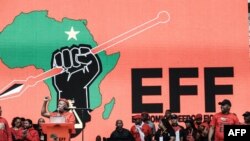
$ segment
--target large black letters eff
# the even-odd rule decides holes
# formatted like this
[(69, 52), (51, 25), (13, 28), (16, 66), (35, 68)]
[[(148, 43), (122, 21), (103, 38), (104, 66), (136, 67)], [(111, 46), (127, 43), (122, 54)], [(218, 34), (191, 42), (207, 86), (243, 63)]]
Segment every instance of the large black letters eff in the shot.
[[(89, 92), (88, 90), (89, 86), (101, 71), (101, 67), (99, 63), (100, 62), (98, 56), (91, 53), (89, 45), (80, 45), (78, 46), (74, 45), (70, 47), (65, 47), (59, 50), (54, 51), (52, 58), (52, 67), (63, 67), (65, 71), (57, 76), (53, 77), (53, 84), (56, 89), (58, 93), (57, 99), (62, 98), (70, 99), (75, 101), (74, 105), (77, 109), (75, 110), (83, 123), (83, 129), (86, 122), (90, 121), (90, 116), (88, 110), (90, 105), (89, 100)], [(77, 130), (77, 134), (79, 134), (81, 130)], [(86, 110), (80, 110), (84, 108)]]
[[(143, 86), (142, 81), (143, 78), (162, 78), (162, 68), (142, 68), (138, 69), (132, 69), (132, 113), (139, 113), (145, 111), (152, 113), (162, 113), (162, 103), (151, 103), (146, 104), (142, 102), (142, 96), (157, 95), (161, 95), (161, 86)], [(215, 95), (229, 95), (233, 94), (233, 85), (216, 85), (215, 80), (218, 76), (219, 78), (224, 77), (234, 77), (234, 71), (233, 67), (205, 67), (204, 70), (205, 97), (204, 102), (205, 100), (205, 112), (215, 112)], [(169, 68), (169, 84), (170, 98), (169, 102), (170, 104), (170, 108), (172, 112), (180, 112), (180, 103), (181, 105), (180, 97), (183, 95), (187, 96), (190, 95), (198, 95), (198, 89), (197, 85), (180, 85), (180, 79), (194, 78), (198, 78), (198, 68)]]
[(142, 96), (157, 95), (161, 95), (161, 86), (143, 86), (142, 83), (142, 79), (145, 78), (161, 78), (162, 76), (162, 69), (160, 68), (140, 68), (142, 69), (137, 68), (139, 69), (132, 69), (132, 112), (135, 113), (139, 113), (145, 111), (152, 113), (159, 113), (163, 111), (163, 104), (161, 103), (157, 103), (143, 104), (142, 100)]
[(205, 105), (205, 111), (208, 112), (215, 112), (215, 96), (218, 95), (228, 95), (233, 94), (233, 85), (215, 85), (215, 78), (218, 77), (233, 77), (234, 75), (234, 71), (233, 67), (213, 67), (209, 68), (205, 68)]
[(198, 76), (198, 68), (170, 68), (169, 71), (169, 78), (170, 86), (169, 84), (170, 94), (170, 108), (172, 112), (180, 112), (180, 96), (183, 95), (197, 95), (197, 86), (193, 85), (189, 85), (181, 86), (180, 83), (180, 78), (197, 78)]

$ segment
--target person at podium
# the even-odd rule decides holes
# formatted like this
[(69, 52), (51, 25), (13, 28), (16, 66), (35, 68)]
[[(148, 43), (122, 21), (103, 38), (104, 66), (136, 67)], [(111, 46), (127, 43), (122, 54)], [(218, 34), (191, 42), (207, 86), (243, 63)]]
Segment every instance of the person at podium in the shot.
[[(58, 140), (65, 140), (70, 141), (70, 139), (71, 135), (76, 133), (74, 126), (76, 122), (75, 116), (74, 115), (70, 110), (70, 104), (68, 100), (63, 98), (60, 98), (58, 101), (57, 111), (51, 112), (47, 111), (47, 104), (50, 99), (47, 97), (45, 97), (42, 107), (41, 112), (41, 114), (43, 117), (50, 118), (50, 123), (53, 123), (51, 124), (41, 124), (43, 132), (48, 135), (46, 137), (57, 141)], [(68, 130), (69, 125), (70, 127), (70, 131)], [(67, 127), (67, 132), (65, 129), (64, 131), (64, 127), (66, 129)], [(53, 130), (53, 132), (50, 131)]]
[[(69, 107), (69, 103), (67, 99), (62, 98), (58, 100), (58, 104), (57, 111), (53, 112), (48, 112), (47, 109), (47, 104), (50, 99), (47, 97), (45, 97), (43, 105), (42, 104), (41, 114), (43, 117), (50, 118), (50, 121), (53, 122), (58, 121), (58, 123), (71, 123), (75, 124), (75, 123), (76, 120), (74, 115), (71, 111), (70, 113)], [(57, 117), (56, 119), (52, 117)]]

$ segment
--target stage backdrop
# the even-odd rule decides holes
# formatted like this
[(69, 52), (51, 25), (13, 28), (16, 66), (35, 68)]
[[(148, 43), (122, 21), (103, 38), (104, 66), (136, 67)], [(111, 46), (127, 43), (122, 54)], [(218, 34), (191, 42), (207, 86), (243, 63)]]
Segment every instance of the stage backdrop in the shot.
[(236, 113), (242, 122), (242, 113), (249, 109), (250, 73), (250, 68), (248, 40), (248, 25), (247, 0), (198, 0), (160, 0), (156, 1), (140, 0), (125, 0), (121, 1), (113, 0), (93, 1), (85, 0), (65, 1), (55, 0), (51, 1), (45, 0), (38, 1), (34, 0), (27, 1), (23, 0), (16, 1), (2, 0), (0, 9), (0, 101), (3, 111), (3, 115), (10, 123), (13, 117), (18, 116), (32, 119), (36, 123), (37, 119), (41, 117), (40, 112), (44, 97), (48, 96), (51, 100), (48, 107), (48, 111), (55, 111), (57, 103), (57, 99), (61, 97), (73, 100), (73, 107), (78, 108), (73, 110), (78, 120), (76, 125), (77, 131), (73, 141), (80, 141), (83, 137), (85, 141), (94, 141), (96, 136), (108, 137), (115, 128), (116, 119), (123, 119), (125, 128), (130, 128), (132, 124), (132, 116), (142, 112), (148, 112), (156, 123), (167, 108), (180, 116), (180, 120), (201, 112), (206, 118), (220, 110), (218, 102), (226, 98), (232, 101), (232, 112)]

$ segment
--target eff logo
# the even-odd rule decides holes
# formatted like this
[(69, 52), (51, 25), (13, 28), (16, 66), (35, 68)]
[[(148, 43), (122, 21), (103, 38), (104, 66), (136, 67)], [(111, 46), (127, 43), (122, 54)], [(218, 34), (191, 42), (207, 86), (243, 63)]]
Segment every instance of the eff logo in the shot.
[(224, 137), (225, 141), (237, 140), (246, 141), (250, 139), (250, 125), (225, 125), (224, 130)]

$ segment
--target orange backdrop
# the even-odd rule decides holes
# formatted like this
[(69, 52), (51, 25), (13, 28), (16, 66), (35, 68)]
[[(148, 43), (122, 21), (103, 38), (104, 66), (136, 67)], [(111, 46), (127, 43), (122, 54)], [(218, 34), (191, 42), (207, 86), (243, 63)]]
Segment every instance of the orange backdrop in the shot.
[[(248, 38), (247, 0), (219, 0), (221, 1), (213, 0), (178, 0), (160, 0), (156, 1), (138, 0), (139, 1), (127, 0), (120, 1), (114, 0), (91, 1), (85, 0), (65, 1), (55, 0), (51, 1), (47, 0), (38, 1), (34, 0), (29, 1), (23, 0), (16, 1), (10, 0), (6, 0), (1, 4), (0, 17), (0, 31), (4, 30), (7, 25), (13, 22), (14, 18), (22, 12), (27, 13), (36, 10), (48, 10), (48, 16), (60, 21), (65, 17), (72, 19), (86, 19), (88, 23), (87, 27), (98, 44), (102, 43), (122, 33), (155, 17), (159, 11), (169, 11), (171, 19), (168, 23), (159, 25), (140, 34), (107, 50), (106, 54), (120, 53), (120, 57), (116, 66), (103, 80), (99, 87), (102, 94), (102, 103), (107, 103), (114, 97), (115, 103), (111, 113), (107, 120), (102, 118), (103, 107), (97, 107), (91, 114), (92, 118), (84, 130), (84, 137), (85, 141), (93, 141), (96, 135), (109, 136), (111, 132), (115, 127), (115, 122), (118, 118), (124, 120), (125, 127), (129, 129), (132, 125), (131, 121), (132, 111), (132, 101), (131, 70), (135, 68), (162, 68), (162, 77), (158, 78), (151, 78), (143, 79), (143, 85), (161, 86), (161, 95), (155, 96), (143, 96), (143, 103), (163, 103), (163, 110), (170, 108), (169, 97), (169, 68), (198, 68), (198, 77), (181, 79), (181, 85), (197, 85), (198, 94), (191, 96), (181, 96), (180, 114), (194, 114), (198, 113), (209, 114), (214, 113), (205, 113), (205, 107), (204, 68), (213, 67), (232, 67), (234, 71), (234, 77), (228, 77), (216, 78), (216, 85), (233, 85), (233, 95), (216, 95), (216, 113), (221, 110), (217, 103), (225, 98), (230, 99), (233, 105), (231, 110), (237, 114), (242, 122), (242, 113), (249, 109), (250, 73)], [(3, 111), (3, 117), (8, 118), (9, 124), (15, 115), (29, 117), (35, 121), (40, 117), (40, 111), (43, 97), (50, 95), (48, 88), (44, 83), (40, 83), (35, 87), (29, 89), (19, 98), (0, 101)], [(31, 66), (23, 68), (15, 68), (11, 69), (1, 62), (0, 65), (0, 78), (1, 76), (0, 88), (2, 88), (14, 79), (21, 79), (25, 78), (31, 74), (36, 75), (43, 71)], [(81, 135), (73, 139), (77, 141), (81, 139)], [(33, 102), (28, 102), (31, 97)], [(164, 113), (153, 113), (161, 115)]]

